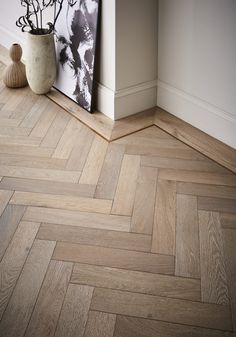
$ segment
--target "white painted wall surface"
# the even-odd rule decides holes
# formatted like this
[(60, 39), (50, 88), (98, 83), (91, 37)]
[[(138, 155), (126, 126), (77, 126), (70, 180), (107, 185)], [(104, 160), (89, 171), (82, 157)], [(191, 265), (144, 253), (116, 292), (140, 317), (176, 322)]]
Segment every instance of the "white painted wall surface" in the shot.
[(158, 92), (157, 105), (231, 146), (236, 148), (236, 0), (159, 0), (158, 70)]

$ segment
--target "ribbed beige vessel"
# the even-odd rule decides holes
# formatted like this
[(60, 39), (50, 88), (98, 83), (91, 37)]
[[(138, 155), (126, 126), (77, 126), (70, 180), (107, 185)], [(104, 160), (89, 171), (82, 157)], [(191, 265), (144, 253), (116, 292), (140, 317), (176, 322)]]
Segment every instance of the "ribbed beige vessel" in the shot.
[(35, 35), (28, 32), (28, 46), (26, 66), (26, 74), (29, 85), (33, 92), (37, 94), (45, 94), (49, 91), (53, 84), (55, 80), (56, 76), (56, 58), (54, 37), (53, 33), (49, 34), (41, 35)]

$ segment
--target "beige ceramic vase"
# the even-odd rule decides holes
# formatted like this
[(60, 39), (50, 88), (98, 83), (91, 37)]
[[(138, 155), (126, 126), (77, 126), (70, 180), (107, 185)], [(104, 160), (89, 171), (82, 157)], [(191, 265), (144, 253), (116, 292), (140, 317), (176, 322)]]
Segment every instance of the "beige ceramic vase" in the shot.
[(22, 49), (20, 45), (15, 43), (11, 47), (9, 51), (9, 54), (12, 61), (12, 63), (8, 66), (4, 72), (3, 77), (3, 81), (6, 86), (10, 88), (19, 88), (23, 87), (27, 85), (25, 66), (21, 61), (22, 51)]
[(29, 32), (28, 35), (28, 48), (26, 66), (26, 74), (29, 85), (32, 91), (37, 94), (46, 94), (51, 88), (55, 80), (56, 76), (56, 58), (54, 37), (53, 33), (41, 35), (36, 35)]

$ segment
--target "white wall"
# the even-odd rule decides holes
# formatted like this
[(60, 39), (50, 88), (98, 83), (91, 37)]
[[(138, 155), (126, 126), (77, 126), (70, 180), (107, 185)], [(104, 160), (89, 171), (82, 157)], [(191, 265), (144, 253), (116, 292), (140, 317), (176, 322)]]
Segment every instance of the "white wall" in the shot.
[(236, 24), (236, 0), (159, 0), (158, 70), (158, 92), (157, 105), (233, 147), (236, 148)]

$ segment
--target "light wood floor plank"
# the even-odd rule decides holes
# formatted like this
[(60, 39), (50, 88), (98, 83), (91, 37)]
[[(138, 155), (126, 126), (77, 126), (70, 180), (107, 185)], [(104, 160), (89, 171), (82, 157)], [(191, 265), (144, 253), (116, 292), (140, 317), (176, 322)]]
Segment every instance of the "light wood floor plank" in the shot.
[(90, 311), (87, 323), (85, 332), (84, 337), (113, 337), (116, 319), (116, 315), (104, 313), (102, 312)]
[(97, 265), (111, 267), (126, 269), (139, 271), (143, 271), (155, 273), (172, 274), (174, 273), (174, 257), (166, 255), (153, 254), (141, 252), (116, 249), (87, 245), (71, 244), (62, 242), (58, 242), (55, 249), (53, 257), (54, 259), (67, 261), (83, 263)]
[(175, 255), (176, 220), (176, 182), (174, 181), (158, 180), (155, 210), (152, 240), (152, 247), (151, 252), (155, 253)]
[(109, 143), (105, 159), (102, 168), (95, 193), (95, 198), (102, 198), (113, 199), (115, 194), (122, 162), (125, 150), (124, 146), (119, 144)]
[(28, 208), (23, 219), (29, 221), (44, 222), (72, 226), (86, 227), (91, 228), (105, 229), (112, 230), (123, 231), (127, 232), (130, 228), (130, 217), (122, 217), (96, 213), (78, 212), (65, 210), (61, 210), (49, 208), (37, 207), (28, 207)]
[(236, 214), (225, 213), (221, 213), (220, 216), (220, 218), (221, 224), (223, 228), (227, 228), (236, 229)]
[(140, 166), (140, 156), (132, 156), (124, 155), (117, 187), (114, 199), (112, 210), (113, 214), (125, 215), (132, 216), (133, 207), (135, 196), (136, 187)]
[(177, 193), (191, 195), (195, 195), (205, 197), (225, 198), (226, 199), (236, 199), (236, 189), (235, 187), (225, 186), (209, 185), (205, 184), (191, 183), (179, 182), (177, 185)]
[(33, 245), (25, 264), (12, 296), (0, 324), (0, 337), (23, 337), (29, 321), (32, 312), (41, 286), (55, 245), (55, 242), (36, 240)]
[(147, 235), (132, 233), (122, 232), (111, 230), (107, 230), (86, 228), (71, 226), (64, 226), (55, 224), (47, 224), (43, 223), (40, 228), (36, 238), (55, 241), (61, 241), (66, 242), (100, 246), (114, 248), (125, 249), (139, 251), (149, 252), (151, 244), (151, 236)]
[(185, 170), (163, 169), (159, 169), (159, 175), (160, 179), (172, 180), (186, 182), (199, 183), (204, 184), (219, 185), (235, 187), (236, 185), (236, 175), (228, 174), (221, 174), (204, 172), (190, 171)]
[(12, 137), (14, 138), (16, 136), (28, 136), (31, 130), (32, 129), (19, 127), (13, 126), (4, 126), (0, 124), (0, 137)]
[(121, 291), (98, 288), (95, 288), (91, 306), (91, 310), (103, 311), (118, 314), (165, 321), (182, 324), (191, 325), (202, 327), (219, 329), (224, 330), (231, 330), (232, 326), (229, 307), (225, 306), (202, 303), (164, 297), (147, 295)]
[(20, 124), (21, 120), (17, 119), (4, 118), (0, 118), (0, 125), (3, 126), (11, 126), (16, 127)]
[(32, 137), (36, 137), (43, 138), (47, 134), (48, 130), (53, 122), (56, 116), (58, 107), (49, 102), (46, 107), (45, 109), (39, 118), (30, 135)]
[(69, 157), (66, 168), (69, 170), (75, 170), (82, 171), (93, 142), (95, 135), (89, 128), (83, 125), (80, 125), (80, 130), (78, 134), (72, 150)]
[(224, 262), (223, 247), (223, 241), (220, 221), (218, 213), (207, 212), (205, 211), (201, 211), (198, 213), (199, 217), (200, 248), (201, 279), (201, 287), (202, 301), (205, 302), (220, 304), (225, 305), (229, 305), (229, 300), (226, 275)]
[(200, 277), (200, 263), (199, 230), (198, 225), (197, 202), (197, 198), (192, 196), (178, 195), (177, 198), (177, 212), (176, 235), (176, 259), (175, 274), (179, 276), (198, 278)]
[(5, 209), (0, 218), (0, 262), (1, 260), (7, 247), (10, 242), (19, 223), (24, 213), (26, 208), (22, 206), (10, 205), (8, 205)]
[(107, 141), (106, 141), (101, 137), (97, 135), (95, 135), (95, 136), (86, 161), (82, 172), (81, 177), (79, 182), (82, 184), (92, 184), (97, 185), (98, 181), (101, 171), (103, 163), (106, 153), (108, 145)]
[(72, 269), (72, 264), (63, 262), (55, 261), (51, 261), (38, 298), (32, 315), (24, 337), (39, 337), (44, 336), (53, 337), (55, 332), (56, 326), (60, 313), (68, 285)]
[(228, 284), (230, 299), (232, 318), (234, 332), (236, 332), (236, 231), (233, 229), (224, 229), (223, 231), (224, 245), (226, 268)]
[(15, 190), (27, 192), (44, 193), (56, 194), (72, 196), (83, 197), (93, 197), (95, 189), (95, 185), (86, 185), (70, 183), (50, 181), (35, 179), (13, 178), (4, 177), (0, 184), (0, 189)]
[(17, 135), (14, 137), (0, 137), (0, 147), (12, 145), (20, 146), (18, 145), (29, 146), (33, 146), (34, 148), (34, 154), (35, 152), (35, 148), (40, 145), (40, 143), (42, 139), (38, 137), (18, 136)]
[(81, 127), (81, 125), (76, 119), (72, 118), (67, 125), (65, 130), (53, 154), (53, 157), (56, 158), (64, 159), (68, 159), (75, 143), (80, 131)]
[(139, 233), (152, 234), (153, 225), (154, 217), (155, 199), (156, 195), (157, 175), (157, 169), (153, 168), (145, 167), (141, 167), (140, 170), (137, 185), (135, 197), (134, 206), (131, 224), (131, 231)]
[(22, 268), (27, 257), (36, 235), (39, 228), (40, 223), (24, 222), (20, 222), (20, 223), (8, 248), (0, 264), (0, 273), (1, 277), (0, 286), (0, 321), (4, 311), (11, 295)]
[(0, 190), (0, 216), (1, 216), (11, 197), (13, 193), (13, 191), (4, 190)]
[(215, 198), (207, 197), (198, 197), (198, 209), (203, 210), (215, 211), (219, 212), (232, 213), (236, 213), (236, 200), (228, 199)]
[(200, 281), (186, 278), (156, 274), (134, 271), (91, 265), (76, 263), (71, 278), (71, 283), (86, 284), (96, 287), (108, 288), (126, 291), (156, 295), (185, 299), (200, 301)]
[(48, 181), (71, 182), (77, 183), (79, 179), (81, 173), (77, 171), (72, 171), (56, 170), (32, 168), (26, 167), (12, 166), (4, 165), (0, 165), (0, 175), (10, 177), (18, 178), (22, 178), (39, 179)]
[(45, 115), (49, 105), (49, 101), (43, 96), (39, 96), (38, 98), (37, 96), (37, 100), (35, 103), (24, 118), (21, 123), (20, 126), (24, 127), (33, 128), (35, 128), (34, 127), (43, 113), (44, 113)]
[(0, 153), (5, 154), (17, 155), (28, 156), (35, 156), (36, 151), (37, 151), (37, 157), (43, 157), (47, 158), (51, 157), (53, 150), (54, 149), (48, 148), (39, 148), (38, 146), (36, 150), (35, 148), (35, 146), (30, 146), (30, 144), (24, 145), (26, 146), (18, 144), (12, 145), (7, 144), (3, 145), (0, 144)]
[(55, 337), (83, 337), (88, 317), (89, 309), (92, 297), (93, 291), (93, 287), (74, 285), (76, 284), (69, 284), (58, 323), (55, 335)]
[(11, 199), (10, 204), (34, 206), (68, 210), (75, 211), (89, 212), (109, 214), (111, 209), (112, 204), (111, 200), (98, 199), (78, 197), (57, 195), (53, 194), (49, 194), (26, 192), (22, 192), (16, 191)]
[(233, 337), (232, 332), (225, 332), (217, 330), (203, 328), (190, 326), (171, 323), (150, 320), (139, 318), (117, 315), (116, 327), (114, 337), (177, 337), (212, 337)]

